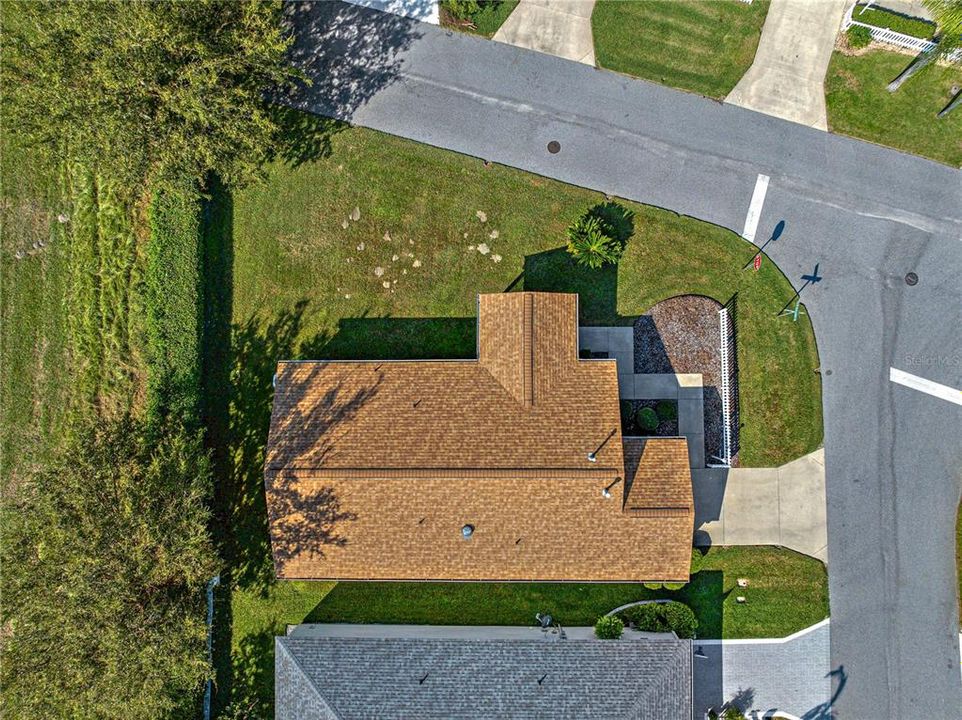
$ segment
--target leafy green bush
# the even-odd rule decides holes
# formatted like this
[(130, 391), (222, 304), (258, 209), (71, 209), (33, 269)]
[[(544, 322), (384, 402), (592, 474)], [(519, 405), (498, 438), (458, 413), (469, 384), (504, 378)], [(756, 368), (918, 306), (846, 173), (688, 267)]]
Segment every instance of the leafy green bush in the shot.
[(860, 4), (853, 11), (853, 20), (880, 28), (887, 29), (921, 39), (930, 39), (935, 35), (936, 27), (935, 23), (918, 18), (911, 17), (880, 7), (873, 7), (865, 8), (863, 13), (864, 4)]
[(607, 264), (615, 264), (620, 257), (622, 248), (616, 240), (605, 234), (600, 221), (596, 218), (585, 215), (580, 218), (569, 227), (567, 232), (568, 238), (567, 251), (579, 265), (597, 269)]
[(656, 406), (655, 411), (658, 418), (663, 421), (669, 421), (677, 419), (678, 414), (677, 410), (677, 406), (676, 402), (664, 400), (666, 401), (660, 401)]
[(862, 26), (852, 25), (846, 32), (849, 45), (854, 48), (858, 49), (866, 47), (871, 43), (872, 39), (870, 30)]
[(595, 635), (600, 639), (619, 639), (623, 633), (624, 623), (619, 617), (606, 615), (599, 618), (595, 624)]
[(211, 482), (208, 459), (199, 439), (178, 427), (148, 426), (129, 417), (83, 425), (51, 462), (18, 478), (17, 492), (1, 509), (4, 533), (0, 556), (3, 567), (3, 626), (15, 630), (4, 639), (4, 662), (0, 672), (5, 704), (19, 717), (125, 718), (132, 720), (194, 716), (196, 694), (210, 674), (205, 645), (204, 586), (219, 565), (208, 533)]
[(441, 0), (440, 6), (454, 17), (461, 20), (469, 20), (472, 16), (480, 11), (480, 6), (478, 0)]
[(146, 319), (148, 376), (147, 417), (154, 420), (169, 415), (191, 424), (198, 409), (200, 393), (201, 281), (200, 230), (199, 200), (190, 182), (177, 185), (164, 184), (154, 192), (149, 210), (150, 237), (147, 247), (146, 288)]
[(659, 424), (659, 420), (655, 410), (649, 407), (645, 407), (638, 410), (636, 417), (636, 423), (639, 429), (646, 432), (651, 432), (657, 429)]
[(647, 603), (630, 607), (622, 611), (618, 615), (624, 623), (632, 623), (637, 630), (651, 632), (674, 632), (679, 638), (693, 638), (698, 625), (697, 620), (692, 610), (686, 604), (672, 601), (665, 603)]

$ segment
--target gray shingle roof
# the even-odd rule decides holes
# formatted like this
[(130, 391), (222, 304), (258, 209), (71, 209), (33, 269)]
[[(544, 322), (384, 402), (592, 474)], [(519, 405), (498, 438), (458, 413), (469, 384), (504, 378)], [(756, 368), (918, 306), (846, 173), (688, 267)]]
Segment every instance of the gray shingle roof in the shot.
[(668, 639), (607, 641), (589, 640), (477, 640), (409, 638), (281, 637), (276, 639), (276, 720), (337, 720), (409, 718), (577, 718), (632, 720), (691, 720), (691, 653), (689, 641)]

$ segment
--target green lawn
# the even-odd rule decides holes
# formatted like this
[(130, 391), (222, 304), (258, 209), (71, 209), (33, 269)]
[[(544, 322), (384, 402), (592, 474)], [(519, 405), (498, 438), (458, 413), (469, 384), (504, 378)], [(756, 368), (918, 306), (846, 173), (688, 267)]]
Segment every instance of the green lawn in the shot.
[(871, 50), (864, 55), (852, 56), (837, 52), (833, 54), (825, 82), (828, 122), (831, 130), (927, 157), (957, 167), (962, 166), (962, 111), (956, 111), (941, 120), (935, 116), (952, 99), (951, 86), (962, 86), (962, 66), (932, 66), (907, 81), (894, 93), (889, 93), (885, 88), (913, 59), (909, 56), (883, 50)]
[[(276, 583), (267, 533), (262, 474), (276, 360), (286, 358), (353, 358), (472, 357), (475, 352), (476, 293), (521, 288), (579, 292), (582, 324), (628, 324), (656, 302), (683, 292), (703, 293), (724, 301), (738, 292), (744, 464), (777, 465), (818, 447), (821, 439), (820, 388), (814, 337), (806, 316), (797, 325), (776, 315), (794, 291), (769, 260), (758, 273), (742, 270), (754, 249), (729, 231), (661, 210), (626, 202), (635, 212), (635, 233), (619, 266), (596, 272), (575, 268), (563, 249), (565, 226), (604, 196), (555, 181), (363, 129), (314, 121), (267, 171), (265, 181), (231, 195), (217, 191), (207, 214), (207, 329), (214, 341), (205, 351), (205, 409), (218, 475), (218, 511), (227, 566), (218, 598), (217, 646), (219, 697), (270, 699), (272, 637), (288, 624), (302, 621), (528, 623), (536, 611), (550, 611), (566, 624), (591, 623), (599, 613), (652, 593), (637, 585), (421, 584)], [(712, 549), (695, 580), (677, 594), (697, 607), (705, 635), (746, 636), (787, 634), (826, 616), (826, 575), (820, 563), (783, 550), (762, 549)], [(750, 603), (739, 607), (726, 595), (737, 575), (752, 578)], [(310, 159), (301, 150), (320, 148)]]
[(453, 29), (489, 38), (494, 35), (517, 5), (519, 0), (479, 0), (480, 11), (473, 14), (467, 22), (459, 21), (447, 12), (442, 4), (440, 17), (442, 26)]
[[(532, 625), (536, 612), (549, 613), (565, 626), (592, 625), (599, 616), (619, 606), (636, 600), (666, 597), (679, 600), (693, 607), (699, 622), (698, 637), (782, 637), (828, 617), (827, 579), (822, 563), (784, 549), (764, 547), (712, 548), (704, 555), (695, 551), (692, 565), (698, 571), (687, 586), (677, 591), (654, 590), (635, 584), (368, 583), (277, 583), (263, 593), (243, 589), (233, 592), (234, 642), (234, 687), (238, 695), (269, 709), (273, 691), (273, 637), (284, 633), (286, 625), (304, 622), (328, 622), (497, 625)], [(747, 589), (738, 589), (735, 580), (744, 577), (750, 581)], [(748, 602), (739, 605), (734, 598), (744, 594)]]
[[(68, 250), (62, 228), (56, 221), (60, 194), (57, 171), (48, 167), (41, 158), (14, 145), (5, 133), (3, 147), (2, 190), (0, 194), (0, 289), (0, 460), (3, 487), (25, 467), (25, 463), (41, 462), (60, 434), (68, 380), (66, 369), (67, 339), (65, 303), (68, 281)], [(40, 241), (45, 247), (33, 248)]]
[(599, 0), (593, 12), (592, 22), (596, 59), (599, 66), (674, 87), (721, 99), (729, 93), (752, 64), (769, 4), (768, 0), (756, 0), (751, 5), (735, 0), (688, 0), (629, 2), (618, 0)]

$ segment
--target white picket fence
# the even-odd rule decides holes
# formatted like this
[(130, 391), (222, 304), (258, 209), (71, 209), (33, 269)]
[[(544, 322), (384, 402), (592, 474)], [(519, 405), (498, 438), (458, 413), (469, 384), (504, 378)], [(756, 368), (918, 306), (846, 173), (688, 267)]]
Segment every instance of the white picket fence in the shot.
[[(842, 28), (843, 32), (854, 26), (858, 26), (868, 28), (873, 40), (900, 47), (920, 53), (932, 51), (938, 46), (934, 41), (914, 37), (888, 29), (878, 27), (856, 20), (855, 11), (858, 3), (854, 2), (848, 9), (844, 18)], [(962, 59), (962, 51), (957, 51), (950, 56), (951, 61), (956, 62)]]

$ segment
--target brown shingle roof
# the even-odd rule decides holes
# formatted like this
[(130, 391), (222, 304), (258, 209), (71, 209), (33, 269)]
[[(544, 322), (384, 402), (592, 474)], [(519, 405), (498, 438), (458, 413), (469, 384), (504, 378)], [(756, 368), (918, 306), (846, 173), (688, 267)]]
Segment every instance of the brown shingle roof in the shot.
[[(279, 578), (581, 580), (688, 580), (692, 516), (641, 518), (625, 514), (617, 501), (603, 499), (600, 489), (624, 476), (616, 368), (613, 361), (580, 361), (577, 356), (577, 295), (516, 293), (479, 296), (478, 361), (294, 362), (279, 363), (265, 470), (274, 559)], [(467, 523), (477, 528), (471, 540), (462, 539), (460, 529)], [(597, 451), (597, 463), (587, 461), (588, 451)]]
[(693, 510), (693, 496), (686, 438), (651, 438), (647, 439), (627, 439), (623, 441), (626, 478), (625, 512), (650, 517), (660, 514), (667, 516), (689, 515)]

